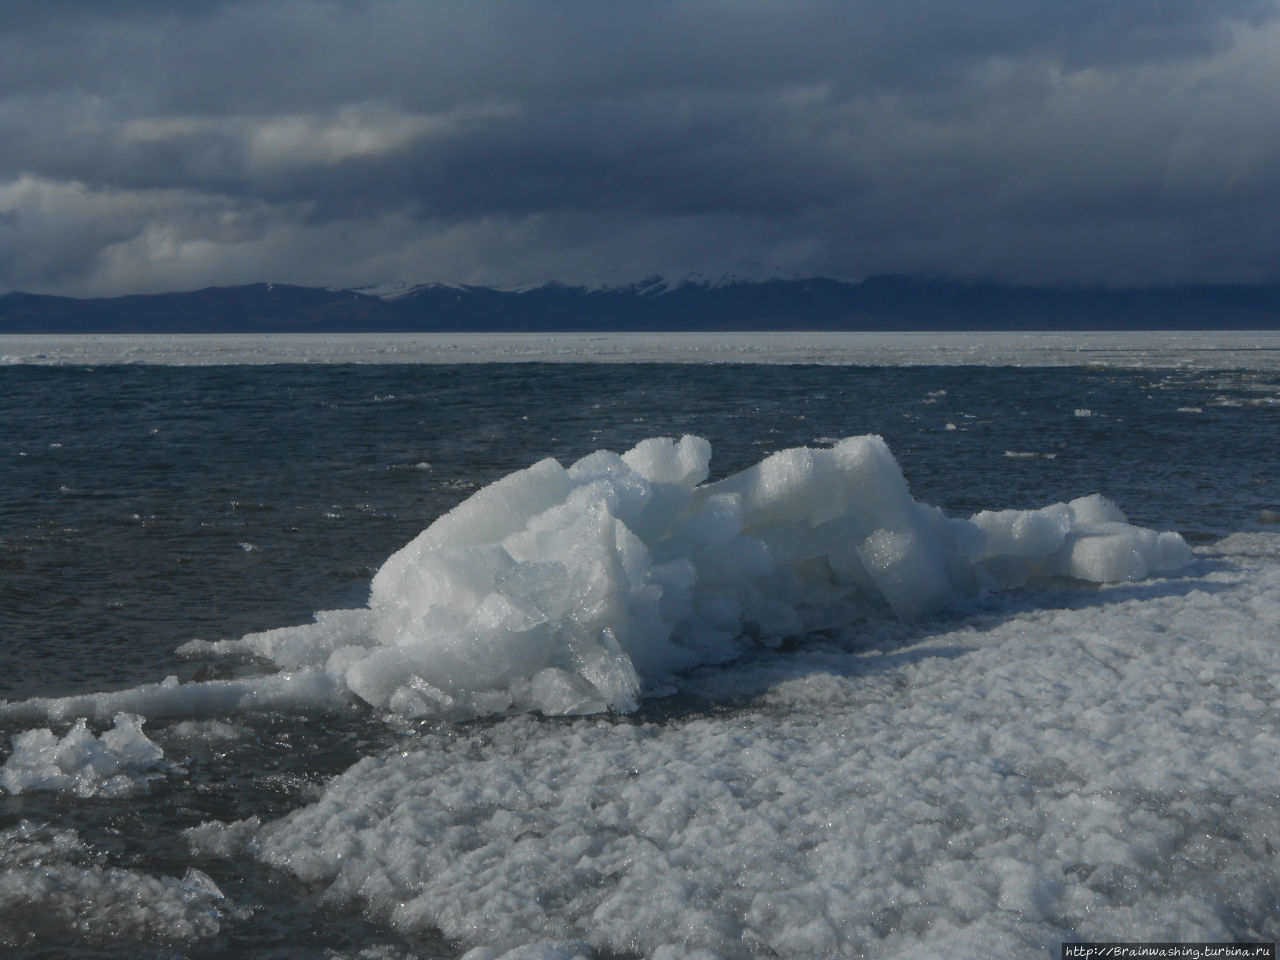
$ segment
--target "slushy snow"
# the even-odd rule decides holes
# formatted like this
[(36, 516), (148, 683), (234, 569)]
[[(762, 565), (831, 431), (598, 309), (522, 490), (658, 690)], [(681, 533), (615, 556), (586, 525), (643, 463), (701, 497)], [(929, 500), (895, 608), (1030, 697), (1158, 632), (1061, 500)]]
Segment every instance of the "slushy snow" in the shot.
[(45, 938), (73, 933), (77, 940), (88, 943), (131, 942), (139, 944), (179, 944), (216, 935), (231, 906), (213, 880), (201, 871), (189, 867), (181, 878), (155, 875), (109, 865), (72, 831), (25, 820), (0, 831), (0, 948), (36, 950), (22, 955), (46, 955), (38, 949)]
[(1139, 579), (1185, 566), (1193, 556), (1180, 536), (1131, 526), (1117, 507), (1097, 494), (1033, 511), (1003, 510), (958, 520), (912, 498), (900, 468), (881, 437), (852, 437), (825, 449), (783, 449), (743, 472), (709, 484), (710, 445), (702, 438), (647, 439), (623, 455), (600, 450), (567, 467), (550, 458), (496, 481), (445, 514), (384, 563), (373, 579), (366, 609), (319, 612), (314, 623), (250, 634), (239, 640), (185, 644), (184, 655), (241, 654), (267, 660), (281, 673), (266, 677), (181, 685), (173, 681), (114, 693), (6, 705), (9, 716), (105, 716), (122, 709), (149, 717), (332, 702), (348, 694), (396, 715), (465, 717), (528, 709), (559, 715), (633, 710), (643, 692), (666, 688), (691, 667), (732, 661), (747, 651), (883, 615), (908, 622), (967, 596), (1055, 576), (1094, 582)]
[(1235, 536), (1204, 555), (1193, 577), (1086, 588), (1061, 580), (1031, 588), (1031, 593), (972, 599), (960, 615), (903, 624), (883, 618), (797, 648), (764, 650), (729, 669), (704, 667), (686, 677), (687, 689), (731, 709), (677, 711), (659, 724), (606, 715), (553, 721), (522, 713), (483, 725), (432, 725), (390, 755), (365, 758), (328, 784), (319, 800), (277, 821), (202, 825), (188, 834), (195, 850), (211, 856), (258, 858), (323, 891), (325, 899), (404, 931), (439, 929), (482, 957), (541, 958), (621, 954), (672, 958), (731, 958), (1055, 956), (1063, 940), (1271, 941), (1280, 933), (1279, 811), (1276, 802), (1280, 536)]

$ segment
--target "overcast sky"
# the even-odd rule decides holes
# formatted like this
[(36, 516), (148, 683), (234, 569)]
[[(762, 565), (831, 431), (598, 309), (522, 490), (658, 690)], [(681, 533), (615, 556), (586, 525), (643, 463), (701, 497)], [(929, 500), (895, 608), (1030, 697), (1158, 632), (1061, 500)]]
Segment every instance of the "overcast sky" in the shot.
[(169, 0), (48, 0), (0, 5), (0, 289), (104, 296), (266, 280), (343, 287), (396, 279), (501, 284), (547, 281), (622, 285), (647, 275), (857, 278), (882, 271), (1027, 283), (1133, 285), (1280, 280), (1280, 0), (634, 0), (360, 0), (173, 3)]

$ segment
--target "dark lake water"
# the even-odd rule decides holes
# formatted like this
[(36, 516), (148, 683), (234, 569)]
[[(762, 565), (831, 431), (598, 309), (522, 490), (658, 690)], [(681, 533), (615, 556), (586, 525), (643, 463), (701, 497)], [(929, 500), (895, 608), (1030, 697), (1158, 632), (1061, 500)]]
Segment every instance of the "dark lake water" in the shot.
[[(696, 434), (711, 440), (713, 478), (734, 472), (781, 448), (876, 432), (887, 439), (917, 498), (960, 516), (985, 508), (1030, 508), (1099, 491), (1117, 502), (1132, 522), (1181, 532), (1192, 544), (1264, 525), (1265, 512), (1280, 509), (1280, 387), (1262, 374), (1071, 368), (476, 364), (463, 366), (0, 367), (0, 700), (104, 690), (198, 669), (174, 659), (173, 648), (191, 638), (218, 639), (306, 620), (316, 610), (363, 604), (373, 572), (390, 553), (480, 486), (549, 455), (567, 463), (600, 447), (621, 451), (645, 437)], [(359, 722), (321, 718), (266, 723), (253, 745), (191, 760), (209, 765), (204, 784), (125, 803), (78, 807), (37, 795), (0, 799), (0, 829), (54, 812), (122, 863), (162, 871), (180, 858), (177, 830), (209, 818), (270, 814), (298, 805), (321, 778), (343, 770), (383, 734)], [(84, 955), (238, 956), (252, 944), (262, 957), (313, 956), (363, 943), (364, 920), (307, 906), (307, 891), (254, 872), (231, 878), (218, 880), (289, 906), (224, 923), (220, 940), (179, 951), (138, 942), (87, 946), (73, 935), (44, 929), (25, 948), (30, 956)], [(382, 936), (397, 949), (448, 952), (443, 944)]]

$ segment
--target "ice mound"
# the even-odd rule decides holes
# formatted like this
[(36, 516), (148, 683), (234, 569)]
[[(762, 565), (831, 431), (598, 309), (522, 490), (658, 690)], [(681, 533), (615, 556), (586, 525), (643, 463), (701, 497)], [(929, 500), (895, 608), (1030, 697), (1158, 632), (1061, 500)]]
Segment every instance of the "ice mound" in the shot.
[(121, 713), (116, 715), (114, 728), (96, 737), (88, 730), (84, 719), (79, 719), (66, 735), (60, 739), (52, 730), (38, 729), (18, 734), (14, 739), (13, 752), (0, 771), (0, 784), (13, 795), (28, 790), (68, 791), (82, 797), (116, 797), (131, 794), (144, 787), (149, 780), (164, 776), (166, 765), (161, 748), (148, 739), (141, 729), (142, 718)]
[[(909, 621), (962, 595), (1047, 575), (1097, 581), (1140, 578), (1187, 564), (1192, 555), (1179, 536), (1130, 526), (1116, 507), (1097, 495), (1035, 511), (1001, 511), (958, 520), (912, 498), (900, 468), (881, 437), (848, 438), (827, 449), (783, 449), (737, 475), (707, 484), (711, 447), (703, 438), (647, 439), (623, 455), (600, 450), (566, 468), (551, 458), (498, 480), (447, 513), (387, 560), (374, 577), (367, 609), (320, 612), (313, 623), (247, 635), (238, 641), (188, 643), (185, 655), (242, 654), (270, 661), (282, 674), (269, 678), (157, 688), (153, 707), (166, 713), (230, 703), (283, 704), (298, 687), (320, 698), (352, 693), (376, 708), (408, 716), (474, 716), (521, 708), (559, 715), (633, 709), (640, 692), (694, 666), (733, 660), (748, 643), (774, 644), (818, 630), (844, 627), (879, 611)], [(109, 707), (154, 715), (145, 698), (126, 691), (75, 705), (100, 713)], [(66, 711), (71, 703), (52, 701), (40, 709)]]

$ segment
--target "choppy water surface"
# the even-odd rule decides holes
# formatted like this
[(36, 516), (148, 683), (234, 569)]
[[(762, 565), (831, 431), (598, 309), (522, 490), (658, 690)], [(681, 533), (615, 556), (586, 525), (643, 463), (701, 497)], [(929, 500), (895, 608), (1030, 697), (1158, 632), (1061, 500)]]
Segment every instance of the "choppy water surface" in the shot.
[[(0, 699), (67, 695), (223, 669), (174, 659), (173, 648), (191, 638), (218, 639), (306, 620), (316, 610), (362, 604), (373, 573), (389, 554), (478, 487), (549, 455), (567, 463), (599, 447), (622, 450), (647, 437), (698, 434), (713, 443), (713, 478), (741, 469), (777, 449), (875, 432), (886, 438), (918, 498), (959, 516), (990, 507), (1030, 508), (1099, 491), (1117, 502), (1135, 523), (1179, 531), (1194, 545), (1240, 530), (1266, 530), (1280, 503), (1280, 384), (1271, 373), (1062, 368), (479, 364), (463, 366), (0, 367)], [(492, 720), (460, 725), (390, 724), (355, 707), (334, 715), (235, 717), (225, 736), (169, 723), (146, 728), (173, 765), (140, 796), (83, 800), (39, 791), (0, 797), (0, 844), (14, 861), (43, 858), (66, 897), (105, 897), (132, 876), (173, 878), (171, 925), (163, 911), (135, 922), (84, 919), (50, 887), (19, 897), (11, 888), (37, 874), (12, 875), (0, 897), (0, 921), (17, 956), (318, 957), (375, 949), (384, 957), (454, 955), (458, 943), (350, 906), (335, 910), (319, 903), (319, 888), (251, 859), (194, 854), (182, 830), (208, 821), (271, 820), (317, 799), (322, 784), (367, 756), (382, 756), (427, 739), (439, 749), (483, 740)], [(734, 705), (675, 699), (608, 722), (664, 725)], [(224, 897), (204, 900), (193, 868), (213, 879)]]

